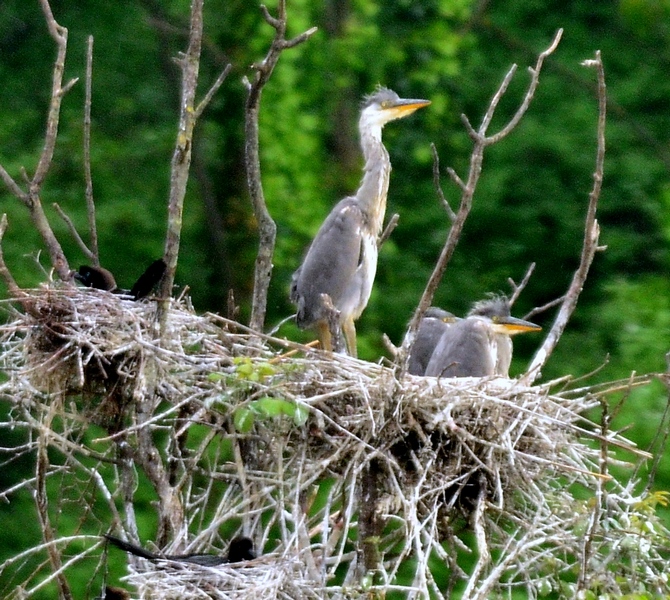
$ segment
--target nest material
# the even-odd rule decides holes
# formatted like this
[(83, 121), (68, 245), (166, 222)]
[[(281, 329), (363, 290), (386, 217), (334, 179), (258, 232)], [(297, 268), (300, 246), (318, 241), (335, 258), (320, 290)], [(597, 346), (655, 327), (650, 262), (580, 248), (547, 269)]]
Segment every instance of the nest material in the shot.
[[(233, 324), (215, 315), (197, 316), (186, 303), (173, 301), (167, 319), (167, 334), (159, 340), (155, 302), (137, 303), (109, 293), (71, 288), (31, 290), (32, 309), (3, 328), (3, 365), (11, 376), (0, 392), (26, 411), (39, 412), (56, 398), (74, 400), (63, 415), (65, 432), (71, 420), (100, 423), (109, 431), (109, 454), (122, 442), (133, 446), (146, 428), (172, 432), (173, 444), (156, 449), (167, 468), (176, 464), (171, 482), (184, 481), (179, 498), (189, 523), (200, 522), (188, 551), (207, 552), (218, 543), (217, 529), (244, 516), (248, 535), (269, 542), (276, 560), (260, 565), (214, 569), (166, 564), (133, 571), (128, 578), (143, 598), (274, 598), (352, 597), (362, 574), (355, 532), (361, 530), (361, 477), (375, 470), (376, 499), (373, 514), (386, 526), (376, 546), (383, 559), (378, 576), (383, 587), (393, 584), (404, 561), (413, 557), (417, 566), (413, 584), (395, 589), (443, 597), (438, 585), (429, 574), (430, 555), (450, 564), (453, 578), (469, 578), (458, 566), (458, 554), (465, 548), (456, 533), (464, 528), (474, 531), (480, 559), (468, 585), (482, 581), (482, 599), (493, 589), (520, 588), (534, 595), (538, 589), (558, 589), (563, 575), (579, 560), (590, 509), (570, 495), (570, 486), (602, 490), (602, 461), (611, 443), (635, 453), (634, 445), (614, 434), (607, 441), (592, 433), (582, 414), (597, 402), (592, 395), (552, 394), (552, 384), (528, 387), (514, 380), (446, 379), (406, 376), (400, 381), (392, 368), (316, 351), (284, 341), (240, 333)], [(608, 503), (629, 516), (635, 505), (631, 484), (612, 482), (617, 496)], [(604, 589), (622, 592), (621, 578), (610, 573), (612, 561), (602, 561)], [(207, 429), (207, 444), (189, 447), (186, 433), (194, 428)], [(235, 462), (216, 460), (230, 440), (237, 449)], [(279, 400), (282, 411), (269, 413), (265, 406)], [(647, 572), (665, 568), (657, 555)], [(303, 351), (297, 356), (280, 354), (287, 346)], [(54, 445), (64, 444), (65, 434), (51, 438)], [(515, 561), (504, 563), (513, 548)], [(498, 573), (492, 585), (486, 573)], [(239, 427), (246, 418), (252, 425)]]
[(296, 598), (317, 599), (313, 583), (306, 579), (298, 561), (285, 559), (269, 560), (273, 557), (265, 557), (248, 563), (239, 563), (214, 567), (168, 561), (158, 561), (147, 569), (138, 570), (133, 567), (130, 574), (124, 577), (124, 581), (136, 588), (140, 598), (159, 598), (163, 600), (182, 600), (186, 598), (208, 600), (236, 600), (265, 599), (292, 600)]

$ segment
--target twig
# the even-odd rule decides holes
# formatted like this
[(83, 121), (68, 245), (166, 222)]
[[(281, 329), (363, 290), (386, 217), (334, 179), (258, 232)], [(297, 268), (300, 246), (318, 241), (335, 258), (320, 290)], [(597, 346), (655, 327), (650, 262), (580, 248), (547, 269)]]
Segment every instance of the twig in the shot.
[(84, 132), (83, 147), (85, 182), (85, 192), (90, 240), (90, 250), (84, 245), (86, 249), (85, 253), (94, 266), (100, 266), (96, 219), (96, 212), (93, 191), (93, 186), (91, 168), (90, 143), (91, 133), (91, 111), (92, 77), (93, 44), (94, 40), (92, 34), (88, 39), (86, 62), (85, 93), (84, 120)]
[(43, 541), (47, 546), (47, 551), (53, 571), (58, 573), (57, 580), (60, 596), (64, 600), (72, 600), (72, 594), (67, 580), (62, 572), (62, 557), (54, 543), (55, 537), (49, 516), (49, 498), (47, 492), (47, 479), (49, 463), (48, 454), (48, 434), (55, 411), (55, 404), (52, 404), (40, 431), (37, 456), (36, 475), (35, 480), (36, 484), (35, 499), (36, 506), (42, 532)]
[(604, 166), (605, 144), (605, 133), (607, 98), (604, 69), (599, 50), (593, 60), (584, 61), (583, 65), (596, 68), (598, 83), (598, 97), (599, 113), (597, 131), (597, 153), (593, 187), (589, 195), (589, 202), (585, 222), (585, 230), (580, 262), (567, 291), (565, 297), (551, 329), (529, 365), (527, 375), (523, 380), (530, 384), (539, 377), (543, 368), (557, 344), (575, 308), (596, 252), (600, 249), (598, 245), (599, 233), (599, 226), (595, 216), (602, 186)]
[(517, 285), (512, 278), (508, 278), (508, 282), (513, 292), (509, 300), (510, 307), (514, 304), (528, 283), (531, 276), (536, 266), (536, 262), (532, 262), (529, 266), (521, 282)]
[(269, 80), (283, 50), (293, 47), (309, 38), (318, 29), (314, 27), (290, 40), (285, 39), (287, 21), (285, 0), (279, 0), (276, 18), (272, 16), (264, 5), (260, 7), (265, 21), (275, 29), (275, 34), (265, 58), (251, 66), (256, 72), (252, 83), (245, 79), (247, 90), (247, 97), (245, 109), (245, 164), (249, 194), (259, 230), (259, 248), (255, 263), (254, 282), (250, 323), (250, 328), (259, 332), (263, 329), (267, 304), (268, 290), (271, 278), (273, 257), (276, 238), (276, 225), (267, 209), (262, 184), (259, 148), (259, 118), (260, 102), (263, 88)]
[[(431, 142), (431, 150), (433, 158), (433, 180), (434, 188), (439, 200), (441, 201), (452, 223), (456, 218), (456, 213), (454, 212), (446, 198), (440, 182), (440, 173), (439, 156), (435, 144)], [(452, 171), (453, 175), (457, 175)], [(457, 181), (461, 181), (459, 177)]]
[(565, 298), (565, 294), (561, 296), (542, 305), (534, 308), (526, 314), (523, 318), (528, 319), (532, 318), (534, 315), (539, 314), (563, 302)]
[(393, 214), (386, 227), (379, 238), (377, 242), (377, 247), (380, 248), (390, 237), (392, 233), (397, 226), (400, 217), (398, 213)]
[(10, 295), (17, 297), (25, 296), (26, 295), (21, 289), (16, 282), (8, 268), (4, 260), (4, 253), (2, 247), (2, 241), (8, 225), (7, 216), (5, 213), (0, 218), (0, 278), (2, 278), (7, 286)]
[(540, 54), (534, 69), (530, 69), (531, 79), (528, 89), (519, 108), (510, 122), (497, 134), (487, 137), (487, 130), (498, 104), (508, 87), (516, 70), (516, 64), (511, 67), (490, 102), (478, 130), (474, 129), (465, 115), (462, 115), (462, 121), (474, 143), (468, 174), (467, 182), (463, 182), (453, 171), (449, 171), (451, 177), (456, 181), (462, 192), (459, 208), (444, 246), (412, 318), (396, 361), (401, 376), (405, 372), (407, 359), (422, 316), (430, 305), (460, 238), (466, 220), (470, 212), (476, 187), (481, 173), (484, 150), (504, 137), (517, 125), (529, 106), (536, 89), (544, 59), (554, 51), (560, 40), (563, 29), (559, 29), (549, 47)]
[(86, 244), (78, 233), (74, 224), (70, 218), (62, 209), (58, 203), (53, 203), (53, 207), (66, 224), (70, 233), (83, 253), (89, 261), (91, 261), (99, 265), (97, 256)]

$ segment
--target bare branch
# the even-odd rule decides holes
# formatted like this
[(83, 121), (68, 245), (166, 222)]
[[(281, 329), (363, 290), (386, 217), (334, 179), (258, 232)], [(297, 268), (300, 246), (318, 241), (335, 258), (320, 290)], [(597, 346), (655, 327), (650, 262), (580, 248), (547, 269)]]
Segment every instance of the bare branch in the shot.
[(272, 271), (272, 261), (276, 239), (276, 225), (267, 208), (262, 185), (259, 146), (259, 117), (261, 94), (275, 67), (283, 50), (303, 41), (315, 32), (316, 28), (311, 29), (291, 41), (285, 39), (287, 21), (285, 0), (279, 0), (276, 18), (271, 15), (265, 5), (260, 6), (265, 20), (275, 29), (275, 36), (264, 59), (251, 67), (256, 71), (252, 83), (246, 78), (244, 83), (248, 93), (245, 110), (245, 162), (248, 189), (259, 231), (259, 248), (255, 264), (254, 281), (250, 327), (260, 332), (264, 325), (268, 292)]
[(199, 69), (203, 27), (203, 0), (193, 0), (191, 10), (189, 42), (186, 54), (180, 57), (178, 63), (182, 72), (182, 89), (180, 103), (180, 113), (175, 146), (171, 162), (171, 174), (167, 229), (164, 253), (164, 258), (167, 268), (160, 287), (159, 294), (164, 300), (160, 303), (161, 317), (161, 328), (164, 332), (165, 319), (174, 281), (179, 251), (182, 222), (183, 207), (190, 167), (192, 152), (193, 133), (196, 122), (195, 100)]
[(513, 117), (505, 127), (496, 134), (487, 139), (489, 144), (493, 144), (505, 137), (516, 127), (527, 110), (533, 97), (539, 81), (539, 76), (545, 59), (554, 52), (558, 45), (562, 36), (563, 29), (559, 29), (556, 34), (550, 46), (543, 52), (539, 56), (534, 68), (528, 68), (531, 75), (531, 81), (529, 87), (522, 103)]
[(97, 256), (87, 246), (77, 231), (75, 225), (67, 214), (61, 208), (58, 203), (53, 203), (53, 207), (66, 224), (70, 233), (88, 260), (98, 265)]
[(56, 405), (52, 405), (49, 413), (45, 418), (45, 422), (41, 424), (38, 447), (35, 482), (36, 484), (35, 501), (44, 543), (47, 545), (47, 551), (53, 571), (58, 574), (56, 578), (59, 590), (59, 597), (65, 600), (72, 600), (73, 598), (69, 585), (62, 571), (62, 557), (55, 544), (55, 536), (49, 515), (49, 499), (47, 491), (47, 480), (49, 464), (48, 451), (49, 444), (48, 440)]
[(456, 215), (446, 198), (440, 183), (439, 156), (435, 144), (431, 143), (431, 148), (433, 159), (433, 182), (436, 194), (447, 212), (449, 218), (452, 222), (456, 219)]
[(522, 280), (517, 286), (513, 279), (508, 278), (508, 283), (510, 284), (513, 293), (509, 299), (510, 305), (511, 307), (516, 301), (521, 293), (528, 283), (531, 276), (537, 264), (533, 262), (528, 268), (527, 271)]
[(99, 256), (95, 206), (93, 192), (93, 186), (91, 168), (90, 143), (91, 133), (91, 105), (92, 83), (93, 36), (89, 36), (87, 47), (85, 90), (84, 123), (83, 153), (84, 157), (85, 189), (90, 240), (90, 254), (86, 253), (89, 259), (95, 266), (100, 266)]
[(7, 286), (9, 292), (12, 296), (17, 297), (24, 295), (23, 292), (17, 284), (11, 273), (6, 265), (2, 248), (2, 242), (8, 223), (6, 214), (3, 214), (0, 218), (0, 278), (2, 278)]
[(222, 84), (225, 80), (231, 69), (232, 65), (229, 63), (219, 75), (202, 100), (201, 100), (196, 109), (195, 114), (196, 119), (198, 119)]
[(393, 214), (386, 227), (379, 238), (377, 242), (377, 247), (380, 248), (389, 238), (394, 230), (397, 226), (400, 217), (398, 213)]
[(604, 167), (605, 145), (605, 133), (607, 98), (604, 69), (599, 51), (597, 50), (595, 60), (586, 61), (583, 65), (596, 68), (598, 84), (598, 97), (599, 113), (597, 131), (597, 152), (593, 187), (589, 195), (589, 201), (585, 223), (585, 230), (580, 263), (574, 275), (563, 302), (551, 329), (529, 365), (527, 377), (530, 383), (540, 376), (542, 368), (546, 363), (557, 344), (575, 308), (596, 252), (598, 250), (599, 228), (596, 218), (596, 211), (602, 186)]
[(47, 121), (47, 127), (44, 147), (31, 183), (31, 195), (35, 194), (40, 189), (50, 167), (55, 147), (59, 124), (61, 101), (65, 92), (71, 88), (75, 81), (70, 81), (64, 89), (62, 85), (67, 47), (68, 32), (66, 28), (59, 25), (56, 21), (51, 10), (48, 0), (39, 0), (45, 16), (50, 34), (57, 46), (57, 57), (54, 67), (52, 83), (52, 92)]
[(559, 304), (564, 301), (566, 295), (562, 295), (562, 296), (550, 301), (543, 305), (534, 308), (526, 314), (523, 318), (528, 319), (532, 318), (534, 315), (539, 314)]

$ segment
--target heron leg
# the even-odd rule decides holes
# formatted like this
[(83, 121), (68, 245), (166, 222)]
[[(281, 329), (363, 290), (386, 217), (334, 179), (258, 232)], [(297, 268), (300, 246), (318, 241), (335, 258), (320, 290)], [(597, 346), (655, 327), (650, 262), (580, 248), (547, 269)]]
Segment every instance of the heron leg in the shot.
[(357, 348), (356, 333), (355, 326), (353, 318), (349, 317), (344, 319), (342, 323), (342, 327), (346, 341), (347, 348), (350, 356), (357, 358)]
[(322, 321), (318, 323), (318, 334), (322, 349), (327, 351), (332, 352), (332, 342), (330, 330), (329, 325), (327, 321)]

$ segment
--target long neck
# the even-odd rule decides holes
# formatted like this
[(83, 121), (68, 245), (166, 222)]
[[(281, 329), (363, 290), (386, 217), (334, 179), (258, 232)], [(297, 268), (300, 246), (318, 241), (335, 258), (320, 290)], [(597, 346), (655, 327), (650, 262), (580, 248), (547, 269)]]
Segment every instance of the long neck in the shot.
[(382, 229), (385, 213), (391, 166), (389, 156), (382, 142), (381, 135), (381, 127), (375, 127), (363, 131), (361, 135), (361, 143), (365, 162), (363, 179), (356, 195), (359, 206), (369, 215), (372, 230), (379, 235)]

